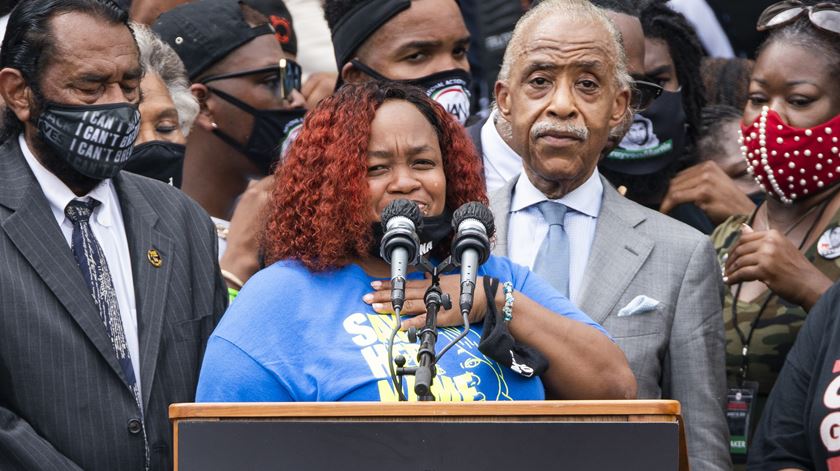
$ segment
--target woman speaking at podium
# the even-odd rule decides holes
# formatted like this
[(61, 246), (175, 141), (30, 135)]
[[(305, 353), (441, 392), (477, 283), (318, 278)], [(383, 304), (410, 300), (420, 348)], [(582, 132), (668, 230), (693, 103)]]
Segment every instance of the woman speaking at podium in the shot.
[[(448, 256), (452, 234), (450, 219), (455, 209), (469, 201), (487, 202), (479, 160), (462, 127), (422, 91), (397, 84), (346, 85), (311, 112), (278, 172), (267, 215), (264, 249), (269, 266), (252, 277), (242, 289), (208, 342), (197, 391), (198, 402), (358, 401), (395, 401), (399, 397), (390, 375), (388, 347), (394, 320), (390, 304), (390, 267), (379, 255), (380, 213), (392, 200), (405, 199), (416, 203), (422, 214), (421, 247), (431, 246), (429, 257), (437, 262)], [(606, 332), (542, 279), (504, 258), (492, 256), (479, 269), (468, 334), (438, 360), (430, 391), (437, 401), (572, 399), (635, 399), (636, 383), (623, 354)], [(461, 332), (462, 317), (457, 306), (461, 281), (457, 274), (441, 277), (441, 288), (454, 300), (452, 309), (441, 309), (437, 317), (438, 351)], [(409, 273), (402, 326), (423, 327), (425, 308), (422, 295), (430, 283), (419, 271)], [(416, 366), (418, 345), (402, 330), (393, 343), (393, 355), (407, 358), (407, 367)], [(404, 377), (403, 395), (415, 401), (412, 375)], [(495, 312), (492, 333), (481, 334), (486, 312)], [(484, 285), (498, 288), (488, 301)], [(514, 343), (515, 348), (497, 348)]]

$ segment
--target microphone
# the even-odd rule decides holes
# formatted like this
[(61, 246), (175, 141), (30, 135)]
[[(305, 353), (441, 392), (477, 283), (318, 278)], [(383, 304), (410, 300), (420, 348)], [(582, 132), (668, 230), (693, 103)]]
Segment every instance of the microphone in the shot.
[(405, 300), (405, 275), (409, 266), (417, 263), (420, 247), (420, 243), (416, 232), (422, 228), (422, 216), (416, 203), (403, 199), (398, 199), (388, 204), (381, 214), (381, 222), (384, 234), (381, 242), (380, 255), (385, 261), (391, 265), (391, 300), (395, 313), (401, 311)]
[(493, 213), (484, 205), (478, 202), (470, 202), (463, 205), (453, 213), (452, 226), (455, 233), (453, 240), (451, 253), (453, 258), (461, 267), (461, 292), (459, 302), (462, 314), (468, 314), (472, 307), (478, 267), (488, 260), (490, 252), (490, 244), (489, 239), (495, 232)]

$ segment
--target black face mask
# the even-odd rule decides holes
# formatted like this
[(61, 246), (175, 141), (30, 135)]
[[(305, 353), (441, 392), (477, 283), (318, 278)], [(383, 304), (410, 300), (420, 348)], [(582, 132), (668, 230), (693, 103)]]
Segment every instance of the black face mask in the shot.
[(127, 163), (132, 157), (133, 144), (139, 131), (140, 114), (136, 105), (128, 103), (97, 105), (63, 105), (48, 103), (38, 118), (36, 125), (39, 131), (41, 140), (48, 145), (75, 171), (90, 178), (100, 180), (114, 177)]
[(441, 105), (463, 125), (470, 116), (470, 101), (471, 95), (469, 91), (471, 78), (469, 73), (461, 69), (453, 69), (440, 72), (416, 79), (410, 80), (392, 80), (384, 76), (358, 60), (354, 59), (350, 62), (357, 68), (374, 79), (381, 81), (391, 81), (416, 86), (424, 90), (428, 96)]
[(674, 92), (663, 91), (648, 109), (634, 115), (632, 125), (619, 144), (600, 164), (612, 171), (634, 175), (645, 175), (658, 172), (668, 167), (683, 155), (686, 135), (686, 118), (682, 103), (682, 91)]
[(279, 109), (259, 110), (228, 94), (211, 87), (211, 91), (224, 100), (253, 116), (254, 121), (249, 140), (245, 145), (238, 142), (226, 133), (218, 129), (214, 129), (213, 133), (229, 145), (245, 155), (253, 161), (264, 175), (269, 175), (273, 169), (273, 165), (281, 157), (281, 150), (288, 147), (284, 142), (290, 137), (288, 133), (292, 133), (303, 120), (306, 110), (301, 108), (287, 110)]
[[(452, 232), (451, 222), (452, 218), (452, 213), (446, 208), (441, 215), (423, 218), (422, 230), (417, 234), (421, 244), (420, 251), (420, 255), (427, 255), (442, 241), (448, 237)], [(380, 257), (380, 247), (384, 232), (381, 222), (372, 222), (373, 242), (369, 253), (375, 257)]]
[(168, 183), (178, 188), (181, 186), (185, 153), (185, 146), (167, 141), (149, 141), (134, 147), (131, 161), (125, 166), (124, 170)]

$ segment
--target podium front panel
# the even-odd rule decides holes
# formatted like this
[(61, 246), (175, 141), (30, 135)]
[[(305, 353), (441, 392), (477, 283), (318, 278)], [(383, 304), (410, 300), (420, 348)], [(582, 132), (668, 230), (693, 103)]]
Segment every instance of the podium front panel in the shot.
[(677, 470), (679, 466), (679, 426), (677, 422), (589, 421), (496, 421), (492, 419), (465, 421), (374, 420), (358, 418), (351, 420), (277, 420), (265, 419), (189, 420), (178, 423), (177, 466), (178, 471), (247, 470), (329, 470), (345, 469), (376, 470), (381, 469), (459, 471), (471, 470), (564, 469), (575, 470), (636, 469)]

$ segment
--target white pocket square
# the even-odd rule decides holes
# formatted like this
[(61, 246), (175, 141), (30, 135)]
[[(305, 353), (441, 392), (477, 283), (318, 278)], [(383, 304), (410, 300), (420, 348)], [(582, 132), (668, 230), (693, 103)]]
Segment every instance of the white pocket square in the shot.
[(656, 309), (661, 303), (654, 299), (644, 295), (640, 295), (635, 298), (618, 312), (617, 317), (622, 317), (646, 313)]

